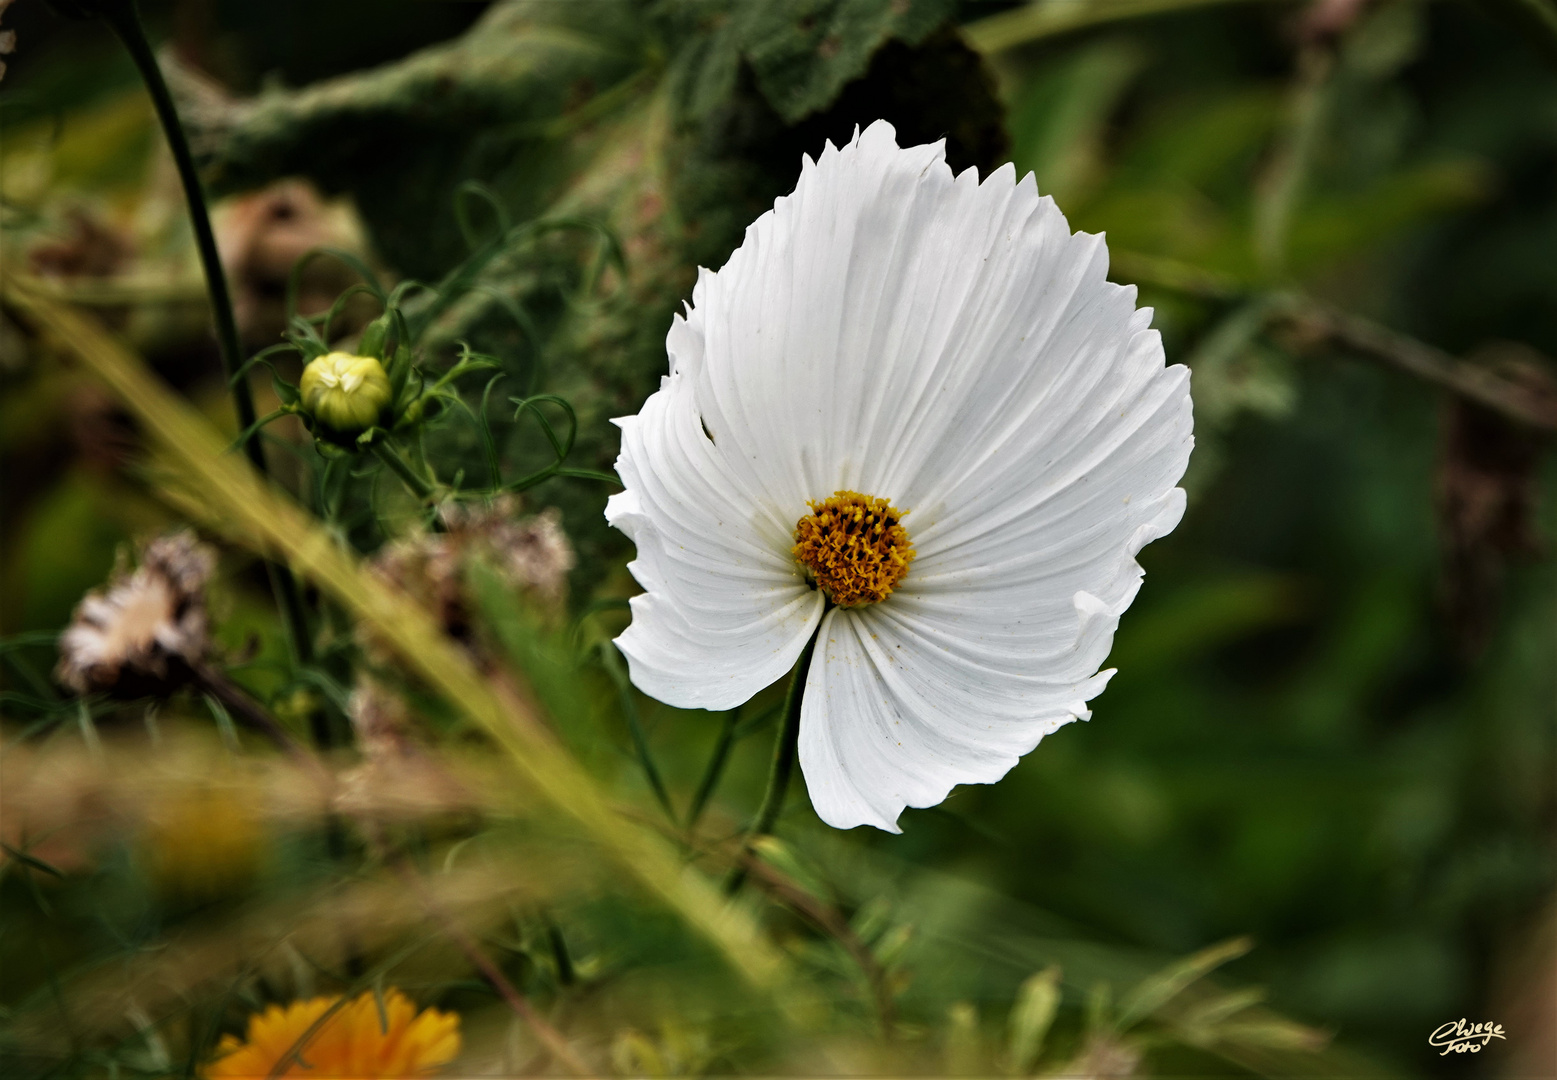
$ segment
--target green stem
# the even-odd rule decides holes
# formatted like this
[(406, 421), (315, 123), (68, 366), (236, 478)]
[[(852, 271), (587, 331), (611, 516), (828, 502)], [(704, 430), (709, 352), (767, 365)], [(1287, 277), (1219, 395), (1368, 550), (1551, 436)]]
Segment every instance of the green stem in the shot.
[(379, 459), (396, 474), (411, 492), (424, 502), (430, 500), (434, 493), (434, 487), (424, 477), (420, 476), (396, 449), (386, 439), (376, 438), (371, 445), (372, 450)]
[(621, 658), (613, 642), (605, 642), (600, 648), (603, 663), (618, 690), (622, 711), (630, 732), (644, 774), (654, 794), (672, 823), (678, 819), (662, 778), (653, 760), (632, 693), (631, 684), (627, 674), (622, 668)]
[[(103, 4), (102, 14), (127, 49), (147, 88), (176, 165), (182, 183), (211, 302), (219, 350), (228, 377), (240, 430), (248, 434), (255, 426), (257, 414), (248, 379), (238, 377), (242, 369), (242, 352), (228, 285), (220, 261), (206, 201), (186, 135), (180, 123), (173, 99), (142, 27), (134, 0)], [(312, 662), (312, 643), (297, 582), (287, 566), (270, 562), (267, 566), (270, 583), (287, 628), (295, 658), (301, 665)], [(243, 446), (247, 458), (262, 476), (268, 473), (261, 439), (248, 439)]]
[(1335, 49), (1322, 45), (1309, 45), (1298, 56), (1298, 70), (1290, 100), (1286, 130), (1257, 189), (1253, 227), (1253, 248), (1262, 268), (1275, 278), (1286, 272), (1291, 225), (1320, 147), (1330, 107), (1332, 76), (1336, 66)]
[(737, 708), (725, 713), (724, 725), (714, 751), (689, 808), (687, 816), (686, 829), (689, 834), (694, 831), (699, 819), (721, 776), (737, 737), (738, 723), (741, 709)]
[(564, 986), (571, 986), (575, 980), (574, 966), (560, 929), (548, 916), (545, 920), (548, 939), (557, 971), (558, 981)]
[[(770, 834), (783, 808), (797, 755), (800, 717), (805, 686), (820, 626), (806, 644), (795, 666), (786, 695), (781, 729), (777, 738), (766, 791), (756, 816), (743, 841), (742, 858), (749, 855), (757, 838)], [(739, 890), (746, 877), (745, 865), (738, 863), (725, 882), (725, 894), (732, 895)]]
[[(105, 5), (104, 16), (128, 50), (147, 87), (182, 181), (213, 311), (219, 348), (229, 379), (241, 371), (242, 355), (230, 294), (220, 261), (203, 189), (170, 92), (142, 28), (133, 0)], [(249, 383), (241, 379), (231, 386), (241, 429), (247, 431), (254, 425), (257, 415)], [(250, 459), (261, 472), (266, 471), (262, 449), (256, 445), (244, 448)]]

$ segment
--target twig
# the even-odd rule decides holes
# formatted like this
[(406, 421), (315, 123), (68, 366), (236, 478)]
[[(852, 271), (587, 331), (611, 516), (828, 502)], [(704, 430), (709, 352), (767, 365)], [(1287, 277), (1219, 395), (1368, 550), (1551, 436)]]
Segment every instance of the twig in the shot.
[(754, 851), (744, 850), (741, 856), (742, 865), (751, 878), (763, 890), (836, 940), (858, 964), (869, 983), (883, 1036), (890, 1037), (896, 1025), (895, 1004), (888, 983), (887, 974), (870, 949), (837, 909), (809, 893), (800, 885), (762, 859)]
[(371, 445), (372, 452), (399, 477), (406, 487), (422, 502), (428, 502), (434, 494), (435, 488), (425, 478), (421, 477), (396, 449), (383, 439), (375, 439)]
[(451, 916), (428, 887), (418, 872), (400, 855), (391, 860), (394, 868), (416, 894), (431, 918), (438, 923), (445, 936), (463, 953), (484, 979), (520, 1019), (527, 1024), (558, 1062), (574, 1076), (583, 1077), (595, 1075), (573, 1051), (562, 1034), (534, 1009), (528, 1000), (506, 977), (480, 946)]
[(276, 746), (295, 758), (313, 762), (312, 756), (256, 701), (236, 683), (214, 666), (202, 662), (190, 666), (196, 681), (222, 703), (239, 722), (269, 738)]
[(1295, 298), (1275, 308), (1271, 318), (1286, 321), (1304, 335), (1329, 342), (1360, 355), (1384, 362), (1395, 368), (1442, 387), (1530, 427), (1557, 432), (1557, 395), (1544, 395), (1533, 392), (1488, 369), (1461, 360), (1444, 351), (1359, 316), (1332, 309), (1306, 298)]
[[(1541, 393), (1479, 365), (1466, 362), (1445, 351), (1363, 317), (1333, 308), (1300, 293), (1267, 294), (1270, 298), (1265, 324), (1286, 323), (1311, 344), (1327, 343), (1366, 358), (1381, 361), (1398, 370), (1444, 388), (1529, 427), (1545, 431), (1557, 431), (1557, 391)], [(1256, 289), (1240, 290), (1236, 282), (1178, 261), (1119, 250), (1110, 257), (1115, 268), (1127, 280), (1142, 282), (1209, 300), (1230, 300), (1242, 295), (1254, 299), (1260, 295)]]
[(1298, 69), (1290, 95), (1287, 120), (1269, 164), (1256, 183), (1253, 236), (1254, 254), (1268, 274), (1280, 274), (1285, 268), (1290, 227), (1311, 170), (1330, 110), (1331, 81), (1336, 65), (1335, 50), (1329, 41), (1317, 40), (1307, 43), (1298, 56)]

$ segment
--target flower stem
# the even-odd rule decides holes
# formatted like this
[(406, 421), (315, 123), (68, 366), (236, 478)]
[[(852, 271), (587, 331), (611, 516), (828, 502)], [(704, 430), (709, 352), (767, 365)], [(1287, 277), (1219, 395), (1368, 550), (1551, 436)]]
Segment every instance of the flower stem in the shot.
[(628, 726), (644, 774), (656, 798), (670, 821), (675, 824), (677, 816), (662, 777), (653, 759), (637, 708), (632, 696), (631, 682), (622, 667), (621, 658), (614, 643), (605, 641), (600, 648), (602, 662), (617, 688), (622, 712)]
[(737, 730), (741, 710), (737, 708), (726, 713), (722, 731), (687, 813), (686, 830), (690, 834), (694, 829), (721, 776), (737, 737)]
[(393, 856), (393, 866), (445, 935), (512, 1011), (529, 1027), (552, 1057), (568, 1072), (577, 1077), (597, 1075), (577, 1056), (564, 1037), (514, 985), (471, 935), (458, 923), (404, 855)]
[(280, 749), (296, 759), (308, 761), (306, 754), (281, 724), (243, 689), (218, 668), (202, 661), (191, 665), (191, 670), (200, 686), (217, 699), (238, 722), (264, 735)]
[(573, 964), (560, 928), (546, 915), (545, 921), (548, 940), (557, 972), (558, 981), (564, 986), (571, 986), (575, 980), (575, 974)]
[[(240, 377), (243, 357), (230, 294), (221, 264), (203, 189), (173, 99), (142, 27), (134, 0), (119, 0), (102, 6), (103, 16), (127, 50), (144, 81), (175, 162), (182, 183), (211, 303), (219, 351), (229, 382), (240, 430), (247, 433), (255, 428), (257, 413), (248, 379)], [(299, 590), (291, 569), (281, 563), (267, 563), (268, 576), (298, 663), (306, 664), (312, 661), (312, 643)], [(251, 437), (244, 442), (244, 452), (258, 473), (268, 474), (262, 441)]]
[(430, 500), (434, 493), (433, 485), (417, 473), (399, 452), (384, 439), (375, 438), (371, 445), (373, 452), (388, 468), (396, 474), (411, 492), (424, 502)]
[(786, 695), (781, 729), (777, 738), (766, 791), (754, 821), (748, 830), (742, 844), (742, 861), (733, 869), (724, 886), (727, 895), (732, 895), (739, 890), (746, 877), (745, 858), (750, 856), (753, 843), (757, 838), (770, 834), (783, 807), (797, 754), (799, 726), (804, 690), (820, 626), (806, 644), (795, 666)]

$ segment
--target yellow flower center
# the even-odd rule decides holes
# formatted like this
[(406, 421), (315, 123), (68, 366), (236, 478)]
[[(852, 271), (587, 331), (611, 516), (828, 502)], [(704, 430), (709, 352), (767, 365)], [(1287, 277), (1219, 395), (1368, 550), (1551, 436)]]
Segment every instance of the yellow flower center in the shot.
[(853, 607), (883, 601), (903, 578), (915, 554), (901, 520), (907, 512), (895, 509), (888, 500), (841, 489), (825, 500), (807, 502), (813, 511), (799, 519), (796, 526), (793, 556), (807, 570), (807, 576), (838, 607)]

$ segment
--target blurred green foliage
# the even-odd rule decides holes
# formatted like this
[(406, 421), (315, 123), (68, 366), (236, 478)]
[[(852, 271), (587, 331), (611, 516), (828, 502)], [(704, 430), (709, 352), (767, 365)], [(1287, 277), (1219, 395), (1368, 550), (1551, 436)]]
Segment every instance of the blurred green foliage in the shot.
[[(1121, 628), (1094, 721), (1052, 735), (1002, 782), (905, 815), (903, 837), (830, 833), (796, 797), (762, 856), (779, 880), (825, 901), (843, 928), (776, 903), (760, 916), (837, 1013), (826, 1059), (796, 1051), (685, 927), (568, 867), (569, 841), (523, 817), (405, 829), (415, 860), (433, 870), (475, 863), (555, 879), (480, 924), (506, 971), (621, 1073), (665, 1074), (846, 1064), (868, 1073), (1119, 1067), (1163, 1075), (1462, 1075), (1426, 1045), (1443, 1020), (1485, 1017), (1530, 989), (1513, 962), (1557, 883), (1557, 570), (1455, 517), (1446, 493), (1464, 454), (1450, 436), (1465, 404), (1280, 318), (1294, 295), (1355, 312), (1493, 368), (1503, 342), (1557, 356), (1557, 72), (1540, 28), (1501, 8), (1394, 0), (1354, 4), (1015, 4), (877, 0), (509, 2), (486, 5), (391, 5), (367, 19), (347, 5), (184, 4), (164, 20), (185, 57), (240, 93), (182, 83), (189, 125), (215, 191), (233, 194), (293, 174), (352, 198), (383, 268), (439, 286), (408, 303), (427, 362), (451, 362), (459, 340), (503, 363), (502, 393), (465, 395), (490, 426), (504, 476), (545, 466), (554, 450), (508, 395), (560, 394), (577, 414), (577, 465), (604, 470), (616, 452), (610, 417), (634, 411), (664, 368), (663, 334), (700, 265), (717, 266), (823, 141), (885, 116), (907, 143), (945, 136), (954, 167), (1031, 169), (1077, 228), (1107, 232), (1117, 280), (1138, 284), (1173, 359), (1193, 367), (1198, 439), (1185, 524), (1143, 555), (1149, 580)], [(240, 873), (210, 896), (179, 894), (137, 833), (81, 868), (6, 863), (0, 987), (14, 1075), (189, 1074), (217, 1033), (263, 999), (393, 979), (466, 1014), (469, 1042), (511, 1045), (474, 1068), (514, 1071), (528, 1060), (488, 993), (431, 934), (386, 938), (353, 970), (349, 948), (257, 963), (215, 1003), (192, 990), (165, 1013), (81, 1021), (83, 1035), (27, 1047), (46, 1006), (162, 950), (342, 887), (317, 820), (301, 830), (271, 821), (253, 856), (266, 890)], [(559, 508), (579, 554), (569, 632), (556, 632), (501, 589), (477, 584), (483, 648), (528, 676), (577, 758), (636, 815), (673, 834), (725, 745), (730, 748), (699, 835), (731, 836), (760, 799), (777, 687), (729, 717), (674, 711), (621, 686), (604, 643), (623, 623), (625, 542), (602, 523), (603, 485), (555, 478), (527, 497)], [(154, 500), (158, 467), (78, 434), (125, 424), (6, 318), (4, 441), (4, 632), (55, 631), (126, 541), (177, 515)], [(148, 263), (188, 265), (177, 215), (155, 201), (156, 140), (130, 72), (93, 27), (51, 22), (35, 8), (0, 94), (0, 136), (20, 148), (3, 167), (7, 253), (59, 234), (72, 202), (138, 218)], [(289, 669), (258, 570), (235, 553), (219, 589), (225, 648), (259, 650), (233, 673), (300, 732), (310, 693), (341, 713), (357, 643), (340, 611), (323, 606), (324, 665), (307, 684)], [(300, 448), (299, 497), (360, 551), (371, 552), (418, 518), (418, 507), (378, 473), (326, 463)], [(97, 716), (110, 737), (145, 718), (109, 701), (68, 702), (44, 684), (46, 637), (8, 646), (6, 739), (80, 740)], [(106, 310), (211, 416), (223, 415), (203, 340), (123, 306)], [(1557, 476), (1538, 452), (1536, 468), (1482, 468), (1479, 491), (1550, 538)], [(451, 412), (417, 450), (445, 481), (472, 490), (490, 473), (481, 427)], [(449, 745), (477, 741), (455, 711), (408, 685), (422, 721)], [(187, 694), (167, 707), (166, 729), (211, 729), (213, 711)], [(1232, 985), (1189, 980), (1217, 959), (1238, 983), (1268, 986), (1271, 1012)], [(1483, 635), (1450, 599), (1469, 588), (1493, 619)], [(1492, 569), (1467, 583), (1445, 553), (1459, 544)], [(1341, 1049), (1313, 1059), (1312, 1036), (1285, 1016), (1338, 1034)], [(670, 806), (667, 816), (642, 765), (646, 745)], [(887, 1002), (898, 1049), (874, 1043)], [(1198, 953), (1247, 934), (1254, 948)], [(1475, 1063), (1497, 1074), (1496, 1046)]]

